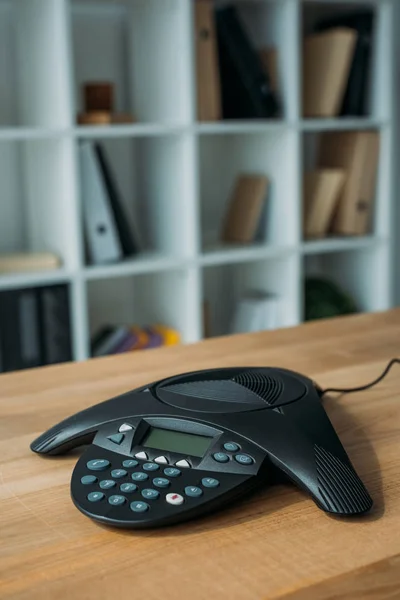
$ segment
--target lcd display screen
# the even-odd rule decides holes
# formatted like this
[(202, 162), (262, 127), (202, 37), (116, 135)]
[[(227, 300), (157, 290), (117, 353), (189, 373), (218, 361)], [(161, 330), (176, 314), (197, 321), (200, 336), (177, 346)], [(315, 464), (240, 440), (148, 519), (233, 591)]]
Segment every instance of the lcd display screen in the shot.
[(146, 447), (189, 455), (197, 457), (203, 457), (212, 442), (213, 438), (209, 437), (158, 428), (151, 427), (142, 444)]

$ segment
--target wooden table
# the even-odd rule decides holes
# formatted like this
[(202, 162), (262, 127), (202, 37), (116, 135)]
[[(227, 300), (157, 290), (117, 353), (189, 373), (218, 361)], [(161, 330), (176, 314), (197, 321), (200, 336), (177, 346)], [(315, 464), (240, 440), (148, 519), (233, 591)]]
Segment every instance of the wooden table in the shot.
[(0, 376), (0, 598), (126, 600), (268, 599), (400, 598), (400, 366), (394, 366), (387, 378), (371, 391), (326, 399), (326, 408), (354, 464), (376, 503), (371, 516), (349, 520), (333, 518), (320, 511), (304, 493), (289, 485), (267, 487), (254, 496), (209, 517), (169, 529), (139, 532), (114, 531), (93, 523), (74, 508), (69, 496), (69, 481), (78, 453), (56, 459), (41, 458), (29, 452), (29, 442), (46, 428), (78, 410), (158, 378), (192, 369), (222, 366), (276, 365), (304, 372), (324, 386), (349, 386), (361, 384), (377, 376), (391, 357), (400, 356), (400, 310), (317, 323), (280, 331), (216, 339), (191, 346), (151, 351)]

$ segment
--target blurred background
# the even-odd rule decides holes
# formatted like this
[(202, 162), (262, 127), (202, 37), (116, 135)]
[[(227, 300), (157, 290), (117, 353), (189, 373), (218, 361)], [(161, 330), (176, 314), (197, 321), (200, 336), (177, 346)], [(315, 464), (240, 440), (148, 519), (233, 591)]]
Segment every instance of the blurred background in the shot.
[(396, 259), (400, 243), (397, 158), (400, 139), (399, 114), (399, 40), (393, 33), (400, 23), (400, 3), (396, 0), (231, 0), (0, 0), (0, 372), (201, 340), (206, 337), (291, 326), (309, 320), (356, 312), (381, 311), (396, 305), (400, 298), (399, 269)]

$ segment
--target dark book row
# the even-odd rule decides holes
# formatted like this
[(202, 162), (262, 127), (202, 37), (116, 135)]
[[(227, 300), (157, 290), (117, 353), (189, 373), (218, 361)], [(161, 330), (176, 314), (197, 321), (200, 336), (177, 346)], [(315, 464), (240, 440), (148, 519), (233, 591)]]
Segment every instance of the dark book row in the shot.
[(72, 360), (69, 289), (68, 285), (56, 285), (47, 287), (20, 289), (0, 292), (0, 372), (6, 372), (53, 364)]

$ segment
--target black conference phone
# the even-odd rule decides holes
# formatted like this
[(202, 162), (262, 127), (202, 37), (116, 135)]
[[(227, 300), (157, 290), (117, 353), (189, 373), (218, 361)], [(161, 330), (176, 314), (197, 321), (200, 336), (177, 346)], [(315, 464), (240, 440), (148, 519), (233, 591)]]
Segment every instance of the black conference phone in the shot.
[(372, 500), (350, 461), (322, 405), (321, 392), (309, 378), (291, 371), (274, 368), (250, 368), (246, 367), (200, 371), (167, 378), (109, 400), (76, 414), (50, 429), (31, 444), (31, 449), (40, 454), (61, 454), (77, 446), (90, 444), (76, 464), (71, 480), (71, 496), (77, 508), (89, 517), (108, 525), (131, 528), (152, 527), (177, 523), (222, 507), (248, 491), (269, 481), (270, 468), (278, 468), (309, 494), (320, 508), (327, 512), (344, 516), (364, 513), (372, 507)]

